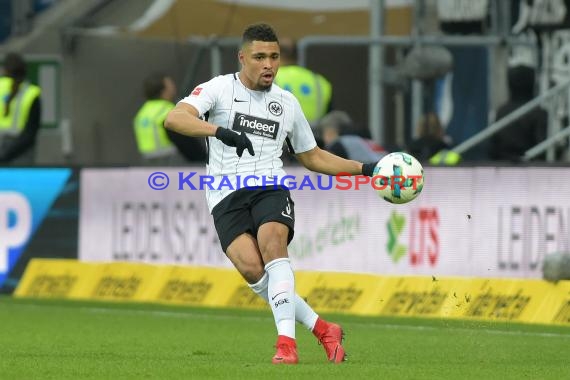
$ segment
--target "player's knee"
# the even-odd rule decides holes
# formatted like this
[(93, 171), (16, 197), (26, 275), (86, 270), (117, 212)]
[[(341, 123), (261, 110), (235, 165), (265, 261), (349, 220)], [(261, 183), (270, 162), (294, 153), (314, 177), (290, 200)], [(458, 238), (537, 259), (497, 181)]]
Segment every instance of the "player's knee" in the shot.
[(262, 261), (258, 258), (256, 261), (252, 260), (245, 260), (241, 257), (234, 257), (230, 259), (234, 265), (234, 266), (246, 281), (251, 284), (258, 282), (262, 277), (264, 273), (264, 266)]
[(263, 266), (260, 262), (259, 264), (241, 265), (238, 269), (241, 274), (246, 280), (250, 284), (254, 284), (258, 282), (262, 278), (265, 271)]
[(258, 282), (261, 277), (256, 272), (250, 271), (245, 270), (240, 272), (241, 274), (244, 278), (249, 284), (254, 284)]
[(269, 239), (260, 244), (260, 250), (264, 259), (266, 263), (272, 260), (279, 258), (287, 257), (287, 247), (285, 243), (279, 239)]

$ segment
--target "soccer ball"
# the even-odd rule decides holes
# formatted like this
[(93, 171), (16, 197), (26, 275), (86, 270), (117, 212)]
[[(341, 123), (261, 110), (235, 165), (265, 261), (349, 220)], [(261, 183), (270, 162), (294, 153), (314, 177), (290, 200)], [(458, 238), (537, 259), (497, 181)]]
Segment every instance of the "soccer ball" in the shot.
[(372, 185), (380, 197), (391, 203), (400, 204), (407, 203), (415, 199), (422, 191), (424, 182), (423, 167), (416, 158), (409, 154), (402, 152), (393, 152), (383, 157), (377, 164), (373, 172)]

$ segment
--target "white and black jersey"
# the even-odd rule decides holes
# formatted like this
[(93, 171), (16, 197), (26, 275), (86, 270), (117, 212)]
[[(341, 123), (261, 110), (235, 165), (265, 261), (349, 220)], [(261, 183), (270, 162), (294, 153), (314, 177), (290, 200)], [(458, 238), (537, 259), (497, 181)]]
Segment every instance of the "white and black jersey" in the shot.
[(244, 187), (243, 181), (247, 177), (247, 186), (265, 186), (272, 178), (278, 180), (286, 175), (280, 158), (285, 140), (295, 153), (303, 153), (316, 147), (316, 142), (311, 129), (296, 98), (290, 93), (273, 84), (269, 91), (253, 91), (244, 86), (236, 73), (216, 77), (205, 83), (198, 85), (190, 95), (180, 101), (197, 108), (200, 117), (206, 117), (209, 123), (222, 127), (245, 132), (251, 141), (256, 155), (252, 156), (245, 150), (241, 158), (237, 156), (235, 148), (226, 145), (214, 137), (208, 137), (209, 152), (208, 156), (207, 173), (214, 178), (212, 189), (206, 188), (208, 205), (211, 212), (217, 203), (239, 187)]

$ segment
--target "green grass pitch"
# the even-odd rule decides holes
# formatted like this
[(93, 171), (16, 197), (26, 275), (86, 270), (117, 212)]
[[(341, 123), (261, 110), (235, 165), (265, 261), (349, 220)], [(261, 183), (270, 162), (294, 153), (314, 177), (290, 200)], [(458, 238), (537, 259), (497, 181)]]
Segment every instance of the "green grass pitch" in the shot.
[(375, 318), (340, 315), (324, 315), (329, 319), (341, 323), (346, 333), (345, 347), (350, 359), (341, 365), (327, 363), (323, 349), (306, 329), (298, 325), (297, 335), (300, 363), (296, 366), (277, 366), (270, 364), (276, 335), (270, 311), (245, 311), (134, 304), (32, 300), (21, 300), (0, 296), (0, 379), (308, 379), (527, 379), (570, 379), (570, 327), (562, 327), (402, 318)]

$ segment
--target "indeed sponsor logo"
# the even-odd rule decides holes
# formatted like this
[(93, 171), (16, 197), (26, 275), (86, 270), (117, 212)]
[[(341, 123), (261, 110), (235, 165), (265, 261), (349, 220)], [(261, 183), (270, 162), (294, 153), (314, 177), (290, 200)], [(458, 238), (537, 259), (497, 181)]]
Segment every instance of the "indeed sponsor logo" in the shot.
[(260, 136), (270, 138), (275, 140), (279, 129), (279, 122), (266, 119), (259, 118), (244, 114), (236, 113), (232, 129), (238, 131)]
[(263, 123), (255, 119), (251, 120), (248, 120), (245, 115), (241, 115), (239, 118), (239, 124), (240, 126), (262, 131), (274, 133), (276, 128), (276, 123), (270, 125), (265, 123)]

